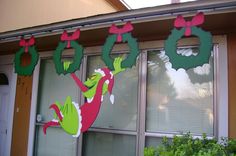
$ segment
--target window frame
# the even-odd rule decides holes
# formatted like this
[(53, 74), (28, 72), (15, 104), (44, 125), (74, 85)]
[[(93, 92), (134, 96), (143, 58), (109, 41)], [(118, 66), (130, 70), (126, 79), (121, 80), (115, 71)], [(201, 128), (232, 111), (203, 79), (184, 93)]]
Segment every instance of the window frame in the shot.
[[(214, 102), (216, 105), (214, 108), (214, 122), (214, 126), (216, 137), (221, 136), (228, 137), (228, 73), (226, 37), (225, 34), (221, 36), (213, 36), (213, 43), (218, 45), (214, 54)], [(164, 40), (159, 40), (157, 41), (153, 41), (139, 42), (139, 47), (140, 53), (138, 75), (139, 75), (138, 98), (138, 106), (137, 110), (138, 112), (137, 123), (136, 150), (136, 156), (142, 156), (144, 151), (145, 143), (145, 138), (149, 135), (153, 134), (147, 134), (145, 128), (146, 113), (146, 85), (147, 75), (141, 74), (146, 70), (147, 74), (147, 65), (145, 61), (147, 58), (147, 51), (153, 49), (160, 49), (164, 47)], [(28, 144), (28, 156), (32, 156), (34, 149), (34, 139), (36, 124), (36, 117), (37, 99), (39, 78), (40, 60), (45, 58), (52, 57), (53, 53), (51, 50), (47, 52), (40, 52), (40, 57), (39, 62), (35, 68), (33, 76), (32, 96), (31, 103), (30, 124)], [(81, 65), (81, 72), (82, 81), (84, 81), (86, 77), (86, 72), (87, 56), (97, 55), (101, 55), (101, 46), (96, 46), (94, 47), (86, 47), (84, 50), (84, 57), (83, 61)], [(179, 41), (180, 46), (189, 46), (196, 45), (199, 41), (195, 39), (187, 38), (189, 39), (183, 39)], [(124, 44), (114, 45), (113, 54), (128, 51), (128, 47)], [(80, 156), (82, 155), (82, 144), (83, 134), (78, 139), (77, 151), (77, 155)], [(73, 50), (67, 50), (66, 54), (63, 52), (63, 56), (73, 56)], [(81, 101), (79, 102), (83, 104), (84, 100), (83, 96), (79, 92)], [(98, 129), (91, 128), (88, 130), (93, 131)], [(115, 131), (106, 130), (107, 133), (113, 132)], [(114, 134), (123, 133), (118, 131)], [(164, 135), (161, 134), (157, 136), (166, 136), (166, 134)]]

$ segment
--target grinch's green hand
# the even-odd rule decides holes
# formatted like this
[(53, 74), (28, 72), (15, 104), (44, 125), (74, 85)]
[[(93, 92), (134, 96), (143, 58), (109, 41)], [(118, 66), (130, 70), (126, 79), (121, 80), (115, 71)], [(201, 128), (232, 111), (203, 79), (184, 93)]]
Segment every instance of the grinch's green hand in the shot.
[(71, 63), (72, 65), (72, 62), (70, 61), (64, 61), (63, 64), (64, 70), (67, 71)]
[(119, 73), (125, 70), (125, 68), (121, 68), (121, 62), (124, 60), (120, 57), (119, 57), (115, 58), (115, 59), (113, 63), (113, 65), (115, 70), (111, 72), (114, 74), (114, 75)]

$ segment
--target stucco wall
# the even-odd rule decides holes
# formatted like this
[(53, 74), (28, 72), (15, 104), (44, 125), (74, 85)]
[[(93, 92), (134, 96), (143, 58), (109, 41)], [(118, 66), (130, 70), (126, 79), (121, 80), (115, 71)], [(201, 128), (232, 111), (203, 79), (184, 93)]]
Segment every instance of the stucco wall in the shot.
[(30, 27), (39, 25), (48, 24), (56, 22), (79, 18), (81, 17), (85, 17), (94, 15), (107, 13), (116, 11), (116, 9), (112, 7), (109, 3), (104, 0), (0, 0), (0, 18), (1, 22), (0, 27), (0, 32), (10, 31), (13, 30)]

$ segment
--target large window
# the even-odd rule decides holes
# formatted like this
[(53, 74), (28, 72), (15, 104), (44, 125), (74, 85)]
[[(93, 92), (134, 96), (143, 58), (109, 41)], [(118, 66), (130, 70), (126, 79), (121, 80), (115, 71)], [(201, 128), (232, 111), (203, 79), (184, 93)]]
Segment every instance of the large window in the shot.
[[(190, 132), (196, 136), (200, 136), (204, 133), (210, 137), (217, 136), (217, 126), (216, 117), (217, 113), (215, 97), (216, 91), (215, 74), (217, 46), (215, 47), (208, 63), (196, 68), (187, 70), (181, 69), (177, 70), (173, 69), (168, 57), (165, 54), (164, 48), (143, 49), (136, 62), (136, 65), (115, 76), (115, 83), (113, 93), (115, 97), (114, 104), (111, 104), (108, 94), (104, 96), (100, 111), (98, 117), (90, 129), (79, 138), (74, 138), (66, 133), (59, 127), (52, 127), (48, 128), (47, 135), (43, 136), (42, 126), (43, 122), (53, 119), (53, 112), (48, 109), (49, 105), (57, 100), (63, 102), (67, 95), (71, 95), (74, 100), (82, 105), (83, 98), (74, 82), (69, 75), (62, 75), (58, 76), (55, 71), (52, 59), (41, 59), (39, 78), (39, 86), (37, 108), (37, 115), (42, 115), (42, 120), (36, 123), (34, 154), (38, 156), (50, 155), (51, 156), (65, 155), (70, 156), (121, 156), (141, 156), (145, 146), (158, 146), (163, 136), (166, 136), (171, 139), (175, 135)], [(105, 66), (104, 62), (101, 60), (100, 53), (91, 54), (87, 53), (85, 58), (79, 74), (83, 80), (92, 75), (94, 70)], [(178, 54), (187, 56), (197, 55), (199, 49), (195, 46), (178, 47)], [(124, 53), (116, 54), (112, 57), (122, 56), (125, 57), (125, 50)]]
[[(41, 62), (40, 69), (38, 98), (37, 119), (35, 137), (35, 146), (34, 155), (37, 156), (66, 156), (64, 155), (72, 156), (76, 156), (77, 139), (70, 136), (65, 133), (61, 128), (57, 127), (52, 127), (48, 128), (46, 137), (43, 133), (43, 129), (42, 126), (45, 121), (49, 121), (53, 119), (53, 111), (49, 111), (49, 106), (57, 101), (64, 102), (67, 95), (71, 95), (73, 100), (78, 101), (79, 99), (78, 88), (74, 85), (73, 81), (68, 74), (67, 76), (62, 75), (58, 76), (55, 69), (52, 59), (42, 59)], [(40, 115), (43, 121), (39, 120)]]
[[(214, 94), (213, 96), (214, 88), (214, 65), (213, 52), (208, 64), (192, 69), (187, 70), (182, 69), (176, 70), (172, 68), (168, 58), (163, 50), (152, 50), (147, 52), (147, 82), (146, 125), (146, 136), (150, 136), (146, 140), (146, 146), (152, 145), (155, 146), (160, 142), (160, 139), (155, 139), (150, 137), (156, 137), (165, 135), (180, 134), (190, 132), (194, 135), (201, 135), (205, 133), (209, 136), (214, 136)], [(199, 51), (195, 48), (179, 48), (177, 52), (181, 55), (193, 55)]]

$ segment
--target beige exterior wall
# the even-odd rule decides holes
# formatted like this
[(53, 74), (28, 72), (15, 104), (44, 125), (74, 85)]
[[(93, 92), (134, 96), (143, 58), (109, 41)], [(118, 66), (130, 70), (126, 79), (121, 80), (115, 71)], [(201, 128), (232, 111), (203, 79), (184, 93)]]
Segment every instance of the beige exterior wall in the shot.
[(4, 32), (24, 28), (35, 26), (57, 22), (89, 16), (118, 11), (109, 4), (109, 3), (104, 0), (0, 0), (0, 18), (1, 22), (0, 27), (0, 32)]

